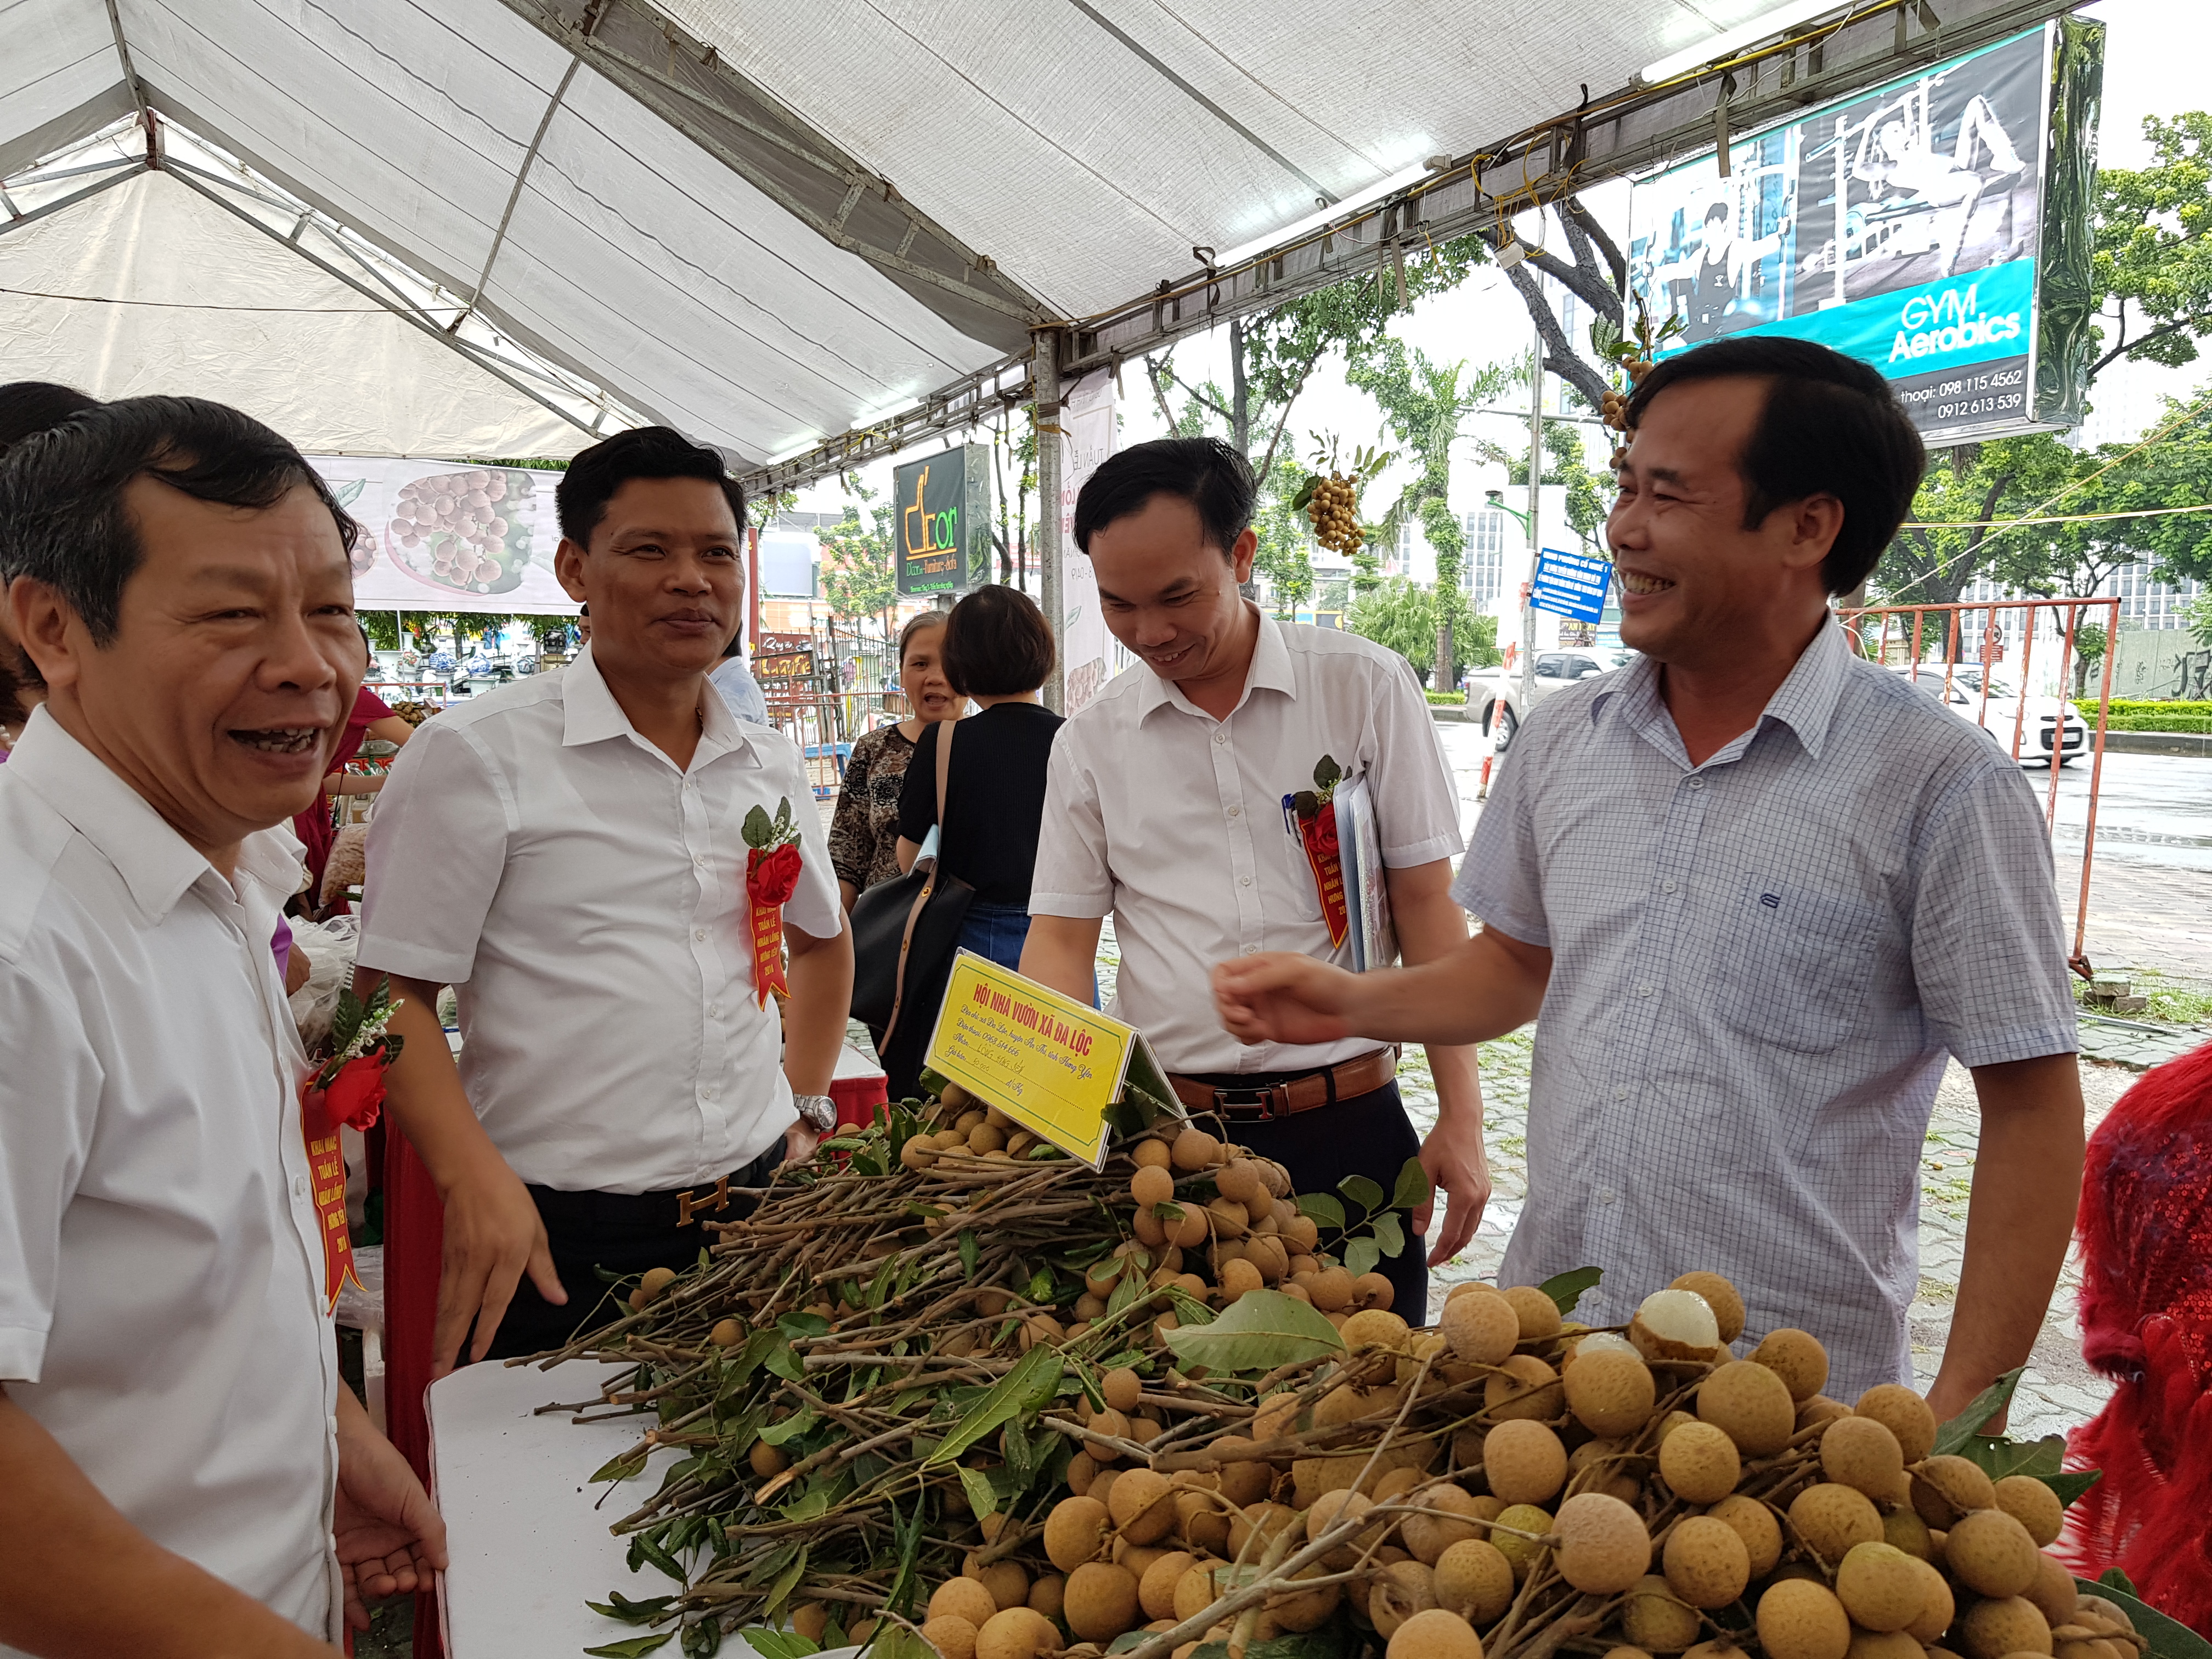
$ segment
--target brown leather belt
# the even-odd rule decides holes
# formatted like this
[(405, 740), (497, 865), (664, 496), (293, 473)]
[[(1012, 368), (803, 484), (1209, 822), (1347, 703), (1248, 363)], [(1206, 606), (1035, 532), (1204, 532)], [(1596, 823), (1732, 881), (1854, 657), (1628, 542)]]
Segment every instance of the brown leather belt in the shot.
[(1234, 1122), (1278, 1119), (1371, 1093), (1394, 1079), (1398, 1050), (1385, 1047), (1331, 1067), (1304, 1073), (1264, 1086), (1221, 1087), (1185, 1076), (1170, 1074), (1168, 1080), (1184, 1105), (1193, 1111), (1218, 1112)]

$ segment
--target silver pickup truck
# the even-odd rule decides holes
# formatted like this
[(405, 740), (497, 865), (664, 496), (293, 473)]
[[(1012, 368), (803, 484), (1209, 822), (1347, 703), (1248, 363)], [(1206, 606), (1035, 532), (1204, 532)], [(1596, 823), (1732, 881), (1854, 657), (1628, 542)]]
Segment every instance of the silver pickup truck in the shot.
[(1539, 653), (1535, 657), (1531, 692), (1524, 706), (1522, 676), (1518, 669), (1493, 669), (1468, 677), (1468, 708), (1486, 734), (1492, 734), (1495, 751), (1504, 753), (1530, 708), (1552, 693), (1586, 679), (1626, 666), (1636, 659), (1637, 653), (1620, 647), (1576, 647)]

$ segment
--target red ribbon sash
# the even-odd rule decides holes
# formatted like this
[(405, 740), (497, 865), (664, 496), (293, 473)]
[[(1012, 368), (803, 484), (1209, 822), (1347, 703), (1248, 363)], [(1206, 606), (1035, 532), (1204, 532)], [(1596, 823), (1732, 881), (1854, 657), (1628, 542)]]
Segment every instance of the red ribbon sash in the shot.
[(1341, 946), (1348, 934), (1348, 913), (1334, 802), (1322, 805), (1314, 817), (1299, 819), (1300, 839), (1316, 882), (1322, 906), (1333, 946)]
[(749, 850), (745, 878), (757, 992), (757, 1006), (764, 1007), (770, 994), (788, 998), (784, 961), (782, 907), (795, 890), (802, 863), (797, 845), (789, 843), (769, 849), (755, 848)]
[(315, 1207), (320, 1222), (325, 1269), (325, 1292), (327, 1312), (334, 1310), (342, 1288), (349, 1280), (358, 1286), (345, 1206), (345, 1174), (337, 1122), (329, 1115), (325, 1091), (311, 1088), (306, 1091), (302, 1112), (302, 1125)]

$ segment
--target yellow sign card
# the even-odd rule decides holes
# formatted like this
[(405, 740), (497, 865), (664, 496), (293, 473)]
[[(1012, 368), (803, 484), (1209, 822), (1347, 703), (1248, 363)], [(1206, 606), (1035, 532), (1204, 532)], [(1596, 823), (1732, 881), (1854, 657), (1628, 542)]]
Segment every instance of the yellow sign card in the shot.
[(1141, 1079), (1157, 1077), (1160, 1068), (1135, 1029), (972, 951), (958, 951), (925, 1063), (1033, 1132), (1096, 1168), (1103, 1164), (1111, 1132), (1105, 1114), (1119, 1099), (1133, 1061)]

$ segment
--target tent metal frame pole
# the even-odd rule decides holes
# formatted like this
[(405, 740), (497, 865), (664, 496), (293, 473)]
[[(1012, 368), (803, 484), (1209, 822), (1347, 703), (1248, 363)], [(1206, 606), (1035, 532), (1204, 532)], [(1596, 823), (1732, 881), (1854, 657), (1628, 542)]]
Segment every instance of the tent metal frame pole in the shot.
[(135, 159), (121, 163), (118, 170), (91, 185), (38, 207), (21, 212), (0, 224), (0, 235), (20, 229), (41, 219), (90, 199), (115, 186), (153, 170), (143, 159)]
[(1031, 383), (1037, 446), (1037, 468), (1040, 519), (1036, 542), (1040, 562), (1040, 605), (1048, 621), (1055, 643), (1054, 666), (1042, 690), (1044, 705), (1056, 714), (1065, 712), (1065, 619), (1063, 604), (1064, 550), (1061, 509), (1065, 444), (1061, 424), (1060, 381), (1057, 360), (1064, 337), (1060, 331), (1047, 329), (1036, 331)]
[(310, 264), (327, 276), (349, 288), (563, 421), (594, 440), (599, 435), (583, 422), (507, 372), (483, 358), (465, 343), (409, 307), (398, 303), (245, 211), (187, 173), (187, 170), (173, 165), (164, 169), (177, 181)]
[(486, 289), (521, 195), (551, 124), (560, 110), (581, 63), (580, 58), (572, 56), (518, 167), (510, 193), (486, 258), (465, 308), (446, 327), (449, 334), (455, 332), (475, 310)]

